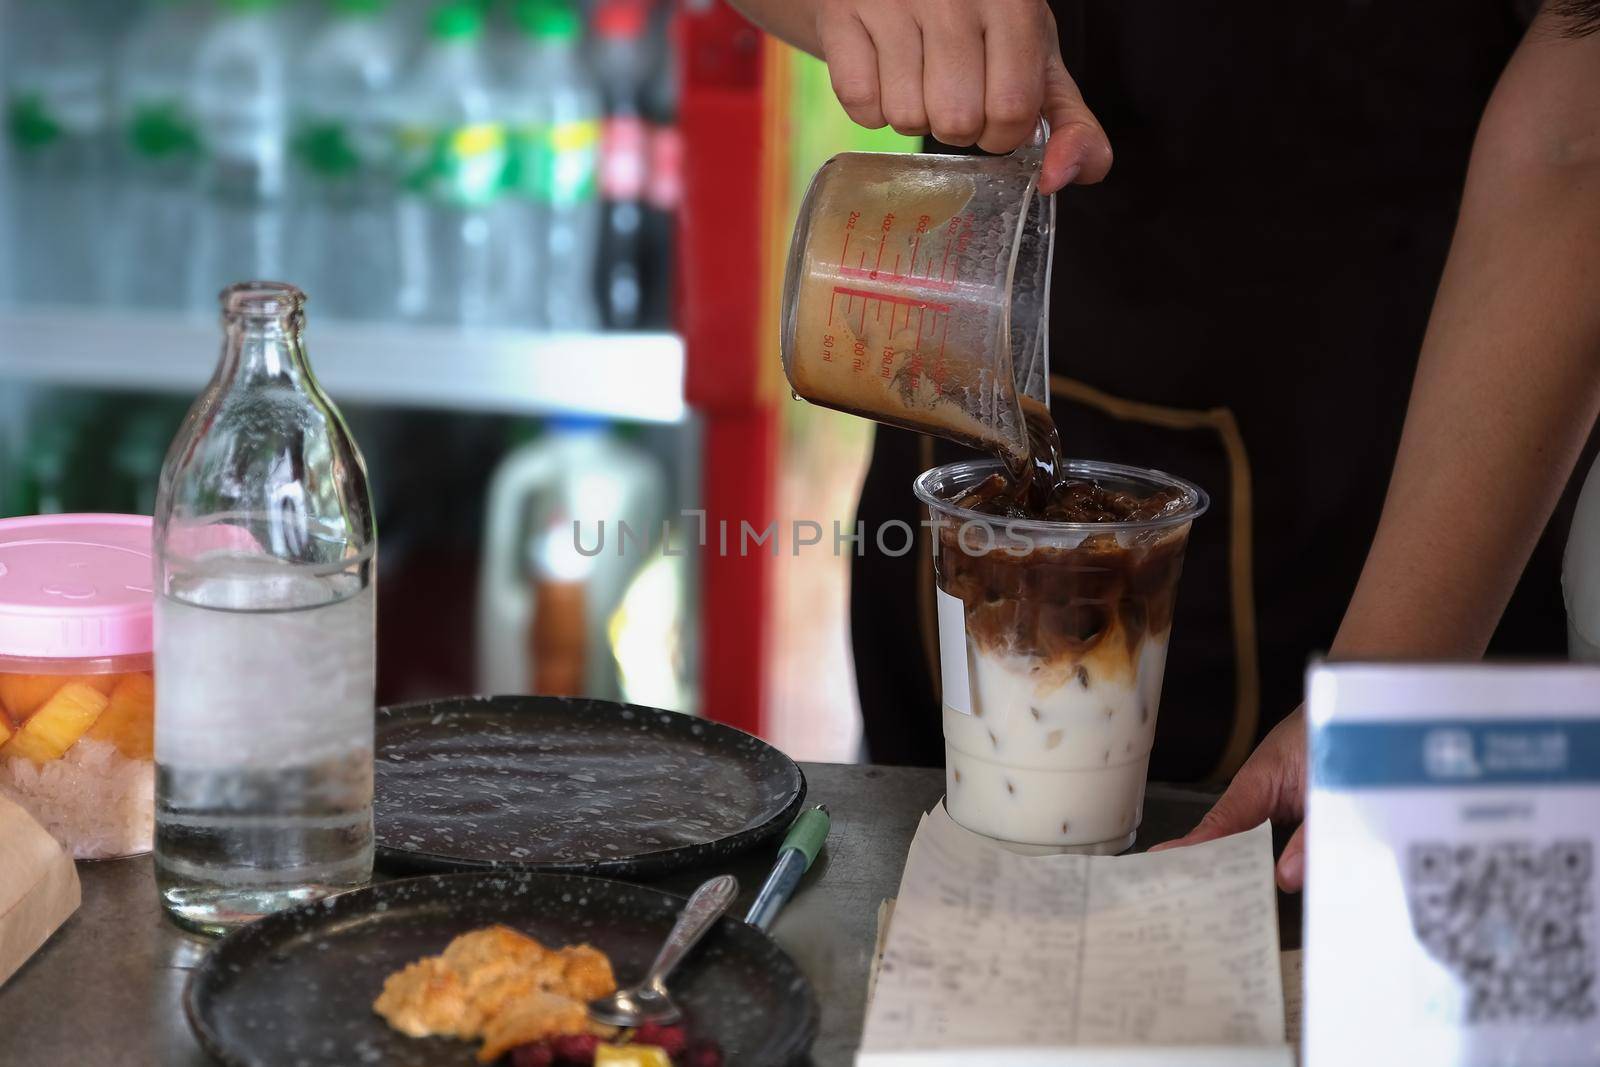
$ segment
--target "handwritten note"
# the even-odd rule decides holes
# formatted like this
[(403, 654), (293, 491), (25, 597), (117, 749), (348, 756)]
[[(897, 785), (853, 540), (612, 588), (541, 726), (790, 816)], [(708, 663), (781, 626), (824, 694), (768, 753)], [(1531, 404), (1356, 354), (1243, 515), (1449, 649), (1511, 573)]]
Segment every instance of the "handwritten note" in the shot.
[(1265, 824), (1243, 834), (1184, 849), (1116, 857), (1018, 855), (956, 825), (940, 807), (923, 818), (911, 847), (876, 981), (857, 1067), (995, 1063), (1219, 1065), (1276, 1067), (1293, 1063), (1285, 1035), (1269, 830)]

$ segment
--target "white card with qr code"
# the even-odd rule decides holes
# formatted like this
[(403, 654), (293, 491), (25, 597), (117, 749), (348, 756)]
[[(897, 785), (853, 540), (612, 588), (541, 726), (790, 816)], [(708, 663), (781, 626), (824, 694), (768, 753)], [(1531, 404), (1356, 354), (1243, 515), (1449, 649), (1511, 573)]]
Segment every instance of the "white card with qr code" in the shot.
[(1600, 1063), (1600, 951), (1597, 947), (1596, 853), (1600, 848), (1600, 667), (1577, 665), (1318, 664), (1308, 671), (1308, 843), (1304, 929), (1304, 1064), (1308, 1067), (1548, 1067)]

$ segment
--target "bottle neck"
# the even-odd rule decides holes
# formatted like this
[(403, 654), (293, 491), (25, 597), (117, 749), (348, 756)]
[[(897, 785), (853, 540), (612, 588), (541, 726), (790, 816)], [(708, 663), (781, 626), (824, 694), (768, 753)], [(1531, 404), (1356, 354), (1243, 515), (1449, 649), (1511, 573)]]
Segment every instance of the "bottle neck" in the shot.
[(302, 314), (296, 310), (275, 315), (253, 314), (228, 314), (224, 319), (225, 338), (220, 370), (223, 376), (236, 379), (245, 378), (282, 379), (299, 384), (309, 379), (309, 369), (301, 339)]

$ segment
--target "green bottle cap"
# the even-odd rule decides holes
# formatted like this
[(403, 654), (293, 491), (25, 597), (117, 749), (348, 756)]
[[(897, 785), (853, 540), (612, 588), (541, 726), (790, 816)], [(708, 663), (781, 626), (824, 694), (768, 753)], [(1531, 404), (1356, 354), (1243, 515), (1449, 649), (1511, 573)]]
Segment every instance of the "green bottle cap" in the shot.
[(831, 821), (825, 807), (819, 805), (801, 813), (794, 821), (784, 839), (780, 851), (792, 848), (799, 850), (805, 857), (807, 871), (814, 862), (829, 832)]
[(433, 37), (441, 40), (464, 39), (475, 37), (481, 33), (483, 26), (482, 14), (476, 6), (468, 3), (451, 3), (438, 8), (433, 14), (430, 29)]
[(578, 40), (582, 33), (582, 22), (580, 14), (570, 0), (516, 0), (513, 12), (517, 24), (525, 33), (536, 38), (550, 40)]

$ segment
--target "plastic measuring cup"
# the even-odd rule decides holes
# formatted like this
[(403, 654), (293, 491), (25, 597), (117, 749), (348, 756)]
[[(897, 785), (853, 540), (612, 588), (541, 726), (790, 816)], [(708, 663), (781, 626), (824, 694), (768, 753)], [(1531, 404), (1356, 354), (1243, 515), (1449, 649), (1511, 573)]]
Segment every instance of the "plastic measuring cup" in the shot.
[(795, 394), (811, 402), (999, 453), (1017, 470), (1030, 456), (1021, 400), (1028, 396), (1048, 406), (1048, 305), (1055, 197), (1038, 195), (1037, 184), (1047, 130), (1041, 121), (1032, 141), (1005, 157), (851, 152), (834, 156), (816, 172), (799, 210), (783, 291), (781, 350), (784, 368)]

